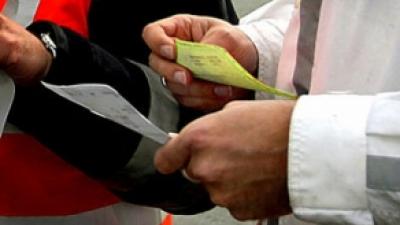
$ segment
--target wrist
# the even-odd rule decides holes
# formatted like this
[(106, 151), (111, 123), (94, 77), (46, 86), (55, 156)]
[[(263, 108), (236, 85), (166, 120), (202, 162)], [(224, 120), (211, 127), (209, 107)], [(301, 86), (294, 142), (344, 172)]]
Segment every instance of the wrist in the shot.
[(40, 43), (40, 47), (37, 51), (42, 52), (43, 63), (46, 64), (42, 67), (41, 74), (41, 78), (47, 80), (48, 82), (52, 82), (54, 74), (57, 78), (65, 69), (65, 63), (67, 60), (65, 57), (65, 52), (69, 47), (68, 41), (62, 29), (58, 26), (50, 22), (40, 21), (34, 23), (27, 27), (27, 30), (31, 32), (36, 38)]
[(38, 38), (40, 38), (40, 40), (45, 51), (44, 56), (45, 54), (45, 67), (43, 72), (42, 73), (42, 77), (45, 77), (48, 73), (52, 64), (53, 58), (54, 60), (57, 56), (57, 47), (55, 43), (51, 37), (49, 33), (42, 32), (44, 33), (40, 33)]
[[(30, 85), (35, 84), (39, 82), (45, 78), (49, 71), (51, 67), (52, 63), (54, 57), (44, 44), (42, 40), (37, 36), (36, 37), (32, 37), (33, 41), (31, 43), (32, 47), (31, 54), (28, 53), (26, 57), (28, 59), (27, 63), (31, 64), (26, 68), (30, 68), (29, 72), (24, 74), (31, 74), (27, 76), (22, 76), (19, 78), (15, 79), (18, 84), (25, 85)], [(24, 73), (22, 69), (21, 73)]]

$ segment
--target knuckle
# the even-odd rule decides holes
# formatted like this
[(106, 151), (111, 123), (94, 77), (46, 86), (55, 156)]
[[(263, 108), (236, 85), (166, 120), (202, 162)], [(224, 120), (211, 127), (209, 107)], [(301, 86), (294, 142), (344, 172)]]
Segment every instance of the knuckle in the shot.
[(6, 20), (6, 17), (2, 14), (0, 14), (0, 28), (2, 28)]
[(167, 64), (166, 66), (166, 62), (158, 57), (156, 54), (152, 53), (151, 53), (149, 57), (149, 64), (152, 69), (156, 72), (161, 75), (166, 76), (169, 74), (169, 69)]
[(248, 220), (263, 219), (267, 217), (268, 217), (268, 211), (265, 211), (261, 208), (250, 207), (246, 207), (240, 206), (242, 207), (234, 208), (228, 208), (230, 212), (231, 215), (236, 219), (240, 221)]
[(214, 194), (216, 193), (211, 193), (210, 196), (211, 201), (215, 204), (222, 207), (229, 208), (229, 201), (226, 196), (225, 194), (219, 194), (221, 193)]
[(191, 131), (188, 139), (189, 145), (192, 149), (196, 150), (200, 150), (204, 149), (207, 142), (208, 137), (209, 133), (208, 126), (202, 125), (201, 125), (196, 128), (192, 130)]
[(6, 63), (5, 63), (7, 67), (12, 67), (12, 66), (17, 64), (21, 57), (21, 49), (19, 45), (18, 39), (10, 35), (2, 35), (1, 39), (4, 45), (7, 46), (8, 51), (5, 55)]
[(143, 40), (144, 39), (146, 40), (152, 32), (153, 29), (155, 25), (155, 22), (153, 22), (148, 24), (143, 28), (142, 33)]
[(213, 171), (212, 164), (214, 163), (207, 161), (204, 160), (202, 161), (195, 166), (197, 167), (192, 168), (190, 171), (193, 176), (203, 181), (203, 182), (210, 183), (217, 182), (218, 180), (214, 174)]
[(243, 103), (240, 101), (231, 101), (227, 103), (224, 108), (229, 108), (238, 107), (242, 105)]
[(235, 40), (232, 30), (232, 28), (227, 26), (219, 26), (217, 29), (217, 31), (222, 40), (227, 41), (225, 42), (230, 42)]
[(158, 57), (159, 56), (154, 55), (152, 61), (152, 67), (155, 71), (164, 76), (167, 78), (169, 78), (173, 75), (170, 75), (174, 72), (172, 72), (173, 68), (171, 68), (170, 63), (167, 61)]
[(154, 54), (155, 53), (151, 53), (148, 58), (149, 65), (151, 68), (157, 72), (158, 72), (157, 69), (158, 64), (156, 62), (156, 58)]
[(191, 17), (191, 15), (186, 13), (184, 13), (180, 14), (174, 15), (170, 17), (172, 19), (170, 20), (176, 23), (181, 23), (182, 21), (185, 22), (190, 22), (191, 20), (192, 15)]

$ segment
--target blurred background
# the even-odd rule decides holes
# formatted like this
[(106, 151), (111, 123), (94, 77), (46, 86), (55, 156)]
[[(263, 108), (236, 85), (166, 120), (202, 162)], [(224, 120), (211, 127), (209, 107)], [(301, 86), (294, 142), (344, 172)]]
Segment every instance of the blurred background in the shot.
[(247, 14), (256, 8), (270, 1), (271, 0), (232, 0), (232, 1), (239, 16), (240, 17), (241, 17)]

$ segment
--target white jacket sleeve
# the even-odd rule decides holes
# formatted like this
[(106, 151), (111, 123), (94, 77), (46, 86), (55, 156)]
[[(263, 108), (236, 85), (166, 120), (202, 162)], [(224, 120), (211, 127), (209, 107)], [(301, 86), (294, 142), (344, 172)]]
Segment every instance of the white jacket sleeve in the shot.
[(240, 20), (239, 28), (246, 33), (246, 34), (254, 43), (258, 51), (259, 56), (258, 77), (262, 79), (263, 82), (273, 85), (275, 84), (277, 70), (283, 42), (284, 36), (291, 18), (295, 3), (295, 0), (276, 0), (264, 5), (246, 16)]
[(400, 222), (400, 132), (400, 93), (380, 95), (374, 102), (370, 111), (366, 132), (367, 138), (367, 188), (369, 208), (373, 215), (375, 224), (399, 224)]
[(397, 174), (400, 170), (400, 93), (393, 94), (383, 94), (375, 96), (328, 95), (308, 96), (300, 97), (292, 118), (289, 148), (289, 178), (288, 182), (291, 202), (295, 215), (305, 220), (321, 224), (358, 224), (362, 225), (375, 224), (399, 224), (400, 218), (400, 179)]

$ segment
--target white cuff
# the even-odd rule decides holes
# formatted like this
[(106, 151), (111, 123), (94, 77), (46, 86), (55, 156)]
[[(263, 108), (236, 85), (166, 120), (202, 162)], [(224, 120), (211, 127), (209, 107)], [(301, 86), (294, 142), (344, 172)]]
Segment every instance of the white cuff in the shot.
[(316, 222), (327, 222), (334, 216), (334, 220), (349, 221), (354, 220), (354, 216), (364, 222), (369, 221), (370, 217), (367, 208), (366, 183), (366, 132), (367, 117), (372, 101), (372, 97), (343, 95), (322, 95), (318, 96), (307, 96), (301, 97), (297, 104), (292, 117), (289, 148), (289, 178), (288, 182), (291, 204), (296, 215), (302, 218)]

